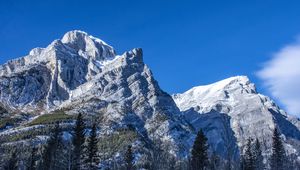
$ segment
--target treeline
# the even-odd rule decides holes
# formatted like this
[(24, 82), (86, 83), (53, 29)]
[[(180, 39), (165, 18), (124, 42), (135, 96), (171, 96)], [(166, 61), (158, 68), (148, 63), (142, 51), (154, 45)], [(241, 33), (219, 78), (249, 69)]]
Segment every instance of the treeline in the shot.
[(98, 169), (98, 160), (97, 152), (98, 154), (97, 137), (97, 129), (94, 123), (92, 127), (89, 135), (86, 135), (86, 126), (83, 120), (82, 114), (78, 114), (77, 120), (72, 133), (71, 139), (64, 139), (69, 137), (63, 136), (63, 132), (58, 122), (56, 123), (54, 128), (51, 133), (49, 138), (45, 144), (41, 148), (39, 145), (32, 147), (30, 152), (25, 156), (19, 156), (24, 154), (23, 152), (16, 147), (11, 149), (9, 158), (5, 161), (2, 162), (2, 169), (9, 170), (21, 169), (36, 170), (42, 169), (45, 170), (53, 170), (68, 169), (72, 170), (87, 169)]
[(257, 138), (254, 140), (250, 138), (247, 141), (246, 147), (242, 152), (240, 156), (240, 165), (238, 166), (234, 163), (225, 160), (225, 163), (220, 162), (218, 157), (214, 156), (208, 157), (208, 149), (209, 147), (207, 143), (207, 139), (201, 129), (200, 131), (199, 131), (196, 138), (192, 149), (189, 169), (194, 170), (212, 170), (225, 169), (229, 170), (233, 169), (248, 170), (262, 170), (266, 169), (277, 170), (295, 170), (300, 169), (300, 165), (297, 161), (297, 158), (292, 155), (287, 155), (285, 150), (281, 139), (280, 134), (277, 128), (275, 128), (273, 133), (272, 142), (272, 154), (268, 160), (264, 160), (264, 156), (262, 154), (261, 142)]
[(153, 147), (145, 158), (135, 153), (135, 148), (129, 144), (123, 147), (123, 152), (118, 160), (106, 156), (106, 163), (100, 158), (99, 154), (103, 152), (103, 148), (99, 147), (100, 139), (97, 135), (97, 127), (95, 122), (88, 131), (81, 113), (78, 115), (70, 136), (64, 133), (59, 123), (56, 123), (45, 143), (41, 145), (36, 145), (22, 149), (27, 147), (9, 146), (5, 147), (8, 152), (6, 152), (0, 147), (0, 169), (9, 170), (75, 170), (116, 169), (124, 169), (128, 170), (143, 169), (156, 170), (160, 169), (165, 170), (172, 170), (176, 169), (189, 170), (218, 170), (222, 169), (229, 170), (233, 169), (248, 170), (256, 170), (271, 169), (273, 170), (296, 169), (300, 167), (295, 160), (297, 158), (292, 158), (286, 154), (278, 129), (275, 128), (273, 135), (272, 154), (268, 160), (263, 158), (267, 156), (262, 155), (262, 148), (259, 139), (248, 139), (245, 148), (241, 151), (240, 160), (227, 160), (218, 155), (214, 152), (210, 152), (207, 138), (202, 130), (198, 132), (189, 156), (190, 157), (180, 160), (169, 152), (169, 148), (160, 141), (153, 141)]
[[(7, 170), (83, 170), (93, 170), (100, 169), (99, 144), (97, 133), (97, 127), (95, 123), (92, 126), (88, 131), (82, 115), (79, 113), (77, 117), (75, 125), (70, 136), (68, 134), (64, 134), (59, 122), (55, 123), (54, 127), (51, 131), (49, 137), (44, 144), (31, 147), (21, 145), (11, 145), (9, 144), (0, 148), (0, 169)], [(123, 160), (102, 166), (102, 169), (134, 169), (134, 156), (131, 145), (128, 145), (125, 152)]]

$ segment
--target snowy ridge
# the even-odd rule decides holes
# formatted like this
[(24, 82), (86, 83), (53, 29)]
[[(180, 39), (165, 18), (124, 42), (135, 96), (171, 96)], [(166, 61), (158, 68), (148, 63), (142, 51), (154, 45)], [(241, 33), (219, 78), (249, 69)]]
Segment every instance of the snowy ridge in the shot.
[(212, 84), (203, 86), (194, 87), (191, 89), (181, 94), (177, 94), (173, 95), (173, 97), (180, 110), (184, 111), (190, 108), (191, 107), (195, 107), (200, 106), (204, 108), (202, 109), (209, 107), (214, 103), (223, 102), (236, 102), (236, 100), (234, 100), (234, 96), (229, 96), (229, 91), (232, 90), (239, 89), (241, 93), (254, 93), (256, 92), (254, 84), (250, 83), (248, 77), (244, 76), (239, 76), (235, 77), (232, 77)]

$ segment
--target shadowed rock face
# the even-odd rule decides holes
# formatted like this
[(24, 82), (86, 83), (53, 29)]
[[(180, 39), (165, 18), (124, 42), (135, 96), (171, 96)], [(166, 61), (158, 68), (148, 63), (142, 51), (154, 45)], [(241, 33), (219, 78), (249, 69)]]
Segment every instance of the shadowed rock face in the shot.
[(51, 78), (51, 74), (49, 70), (45, 66), (41, 65), (36, 66), (25, 70), (21, 73), (15, 73), (0, 77), (0, 97), (3, 103), (8, 106), (18, 107), (18, 104), (26, 105), (30, 105), (30, 103), (37, 103), (42, 101), (46, 99), (47, 93), (49, 90)]
[(219, 111), (211, 110), (210, 112), (199, 114), (195, 108), (190, 109), (183, 112), (184, 117), (192, 126), (196, 131), (203, 130), (208, 139), (208, 143), (212, 152), (213, 150), (224, 158), (233, 160), (238, 161), (240, 153), (235, 133), (232, 129), (230, 124), (231, 118), (227, 114), (218, 112)]

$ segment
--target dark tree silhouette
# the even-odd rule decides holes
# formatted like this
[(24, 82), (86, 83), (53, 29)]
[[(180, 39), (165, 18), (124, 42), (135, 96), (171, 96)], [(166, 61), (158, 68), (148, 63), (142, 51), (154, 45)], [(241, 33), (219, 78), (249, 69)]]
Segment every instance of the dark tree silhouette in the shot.
[(37, 168), (37, 163), (38, 159), (37, 154), (38, 149), (35, 147), (33, 147), (30, 154), (30, 161), (28, 169), (32, 170), (36, 170)]
[(61, 137), (61, 130), (59, 126), (59, 125), (58, 121), (55, 125), (55, 127), (50, 136), (50, 138), (44, 148), (44, 150), (42, 156), (42, 168), (45, 170), (49, 170), (56, 169), (59, 165), (59, 160), (57, 159), (60, 151), (59, 152), (59, 148), (62, 142)]
[(254, 146), (254, 152), (253, 150), (254, 160), (254, 165), (256, 170), (261, 170), (265, 169), (263, 161), (262, 151), (261, 149), (261, 145), (258, 139), (256, 138)]
[(13, 150), (7, 163), (4, 169), (7, 170), (13, 170), (18, 169), (18, 164), (17, 151), (15, 150)]
[(202, 170), (206, 167), (208, 166), (208, 156), (207, 152), (208, 148), (207, 139), (202, 130), (202, 128), (198, 133), (194, 142), (193, 149), (192, 147), (191, 165), (191, 169), (194, 170)]
[(125, 154), (125, 160), (126, 170), (132, 170), (133, 168), (133, 162), (134, 158), (131, 145), (129, 145)]
[(285, 161), (287, 161), (286, 156), (285, 150), (283, 144), (281, 140), (280, 134), (277, 128), (275, 128), (273, 134), (273, 143), (272, 147), (271, 164), (271, 169), (274, 170), (281, 170), (285, 169)]
[(87, 150), (87, 161), (86, 161), (90, 170), (98, 169), (97, 168), (97, 161), (98, 157), (97, 156), (98, 149), (97, 144), (98, 143), (97, 136), (97, 131), (96, 124), (94, 123), (91, 130), (90, 135), (88, 139)]
[(82, 157), (84, 149), (85, 135), (85, 124), (81, 113), (79, 113), (77, 117), (76, 124), (74, 128), (73, 139), (72, 141), (74, 149), (73, 150), (73, 155), (72, 169), (74, 170), (78, 170), (81, 168), (82, 164)]
[(254, 170), (255, 168), (254, 163), (254, 159), (252, 144), (252, 139), (250, 138), (248, 138), (246, 146), (246, 150), (245, 152), (243, 162), (244, 160), (244, 169), (247, 170)]

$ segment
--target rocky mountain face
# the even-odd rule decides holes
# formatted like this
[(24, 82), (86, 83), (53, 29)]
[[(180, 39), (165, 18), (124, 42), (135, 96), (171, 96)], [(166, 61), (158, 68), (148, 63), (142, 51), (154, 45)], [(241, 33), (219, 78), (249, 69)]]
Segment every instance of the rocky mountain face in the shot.
[[(227, 79), (211, 85), (195, 87), (184, 93), (171, 96), (160, 89), (149, 68), (144, 64), (142, 49), (134, 49), (118, 56), (114, 49), (101, 40), (91, 36), (81, 31), (70, 31), (64, 35), (62, 39), (53, 41), (47, 48), (35, 48), (27, 56), (12, 60), (0, 66), (0, 116), (2, 120), (14, 120), (20, 123), (11, 125), (7, 122), (0, 132), (0, 136), (3, 137), (21, 132), (43, 127), (45, 125), (33, 125), (29, 123), (42, 116), (62, 111), (69, 116), (82, 112), (90, 122), (96, 121), (99, 128), (99, 136), (109, 135), (125, 127), (133, 129), (137, 134), (137, 140), (132, 140), (135, 146), (151, 148), (158, 139), (170, 153), (178, 157), (184, 157), (188, 154), (193, 142), (196, 133), (199, 129), (203, 129), (209, 140), (211, 150), (216, 152), (225, 158), (235, 160), (239, 159), (239, 155), (248, 137), (260, 139), (264, 143), (265, 155), (270, 153), (272, 133), (275, 127), (279, 128), (285, 140), (285, 146), (289, 153), (299, 155), (300, 135), (300, 124), (298, 119), (289, 116), (267, 97), (258, 93), (247, 77), (240, 76)], [(38, 134), (32, 138), (39, 138)], [(25, 138), (30, 142), (31, 138)]]
[(195, 87), (181, 94), (177, 94), (173, 95), (173, 99), (183, 114), (184, 118), (198, 131), (201, 127), (205, 131), (213, 148), (224, 155), (228, 154), (228, 151), (233, 152), (228, 155), (238, 155), (245, 145), (248, 138), (259, 139), (263, 145), (265, 155), (271, 154), (272, 139), (273, 131), (275, 127), (279, 128), (285, 141), (285, 147), (288, 153), (299, 155), (299, 142), (300, 138), (299, 123), (298, 119), (290, 116), (276, 105), (270, 98), (258, 93), (254, 84), (250, 82), (246, 76), (237, 76), (220, 81), (210, 85)]
[(102, 133), (107, 133), (126, 126), (133, 126), (140, 136), (148, 143), (154, 140), (160, 140), (167, 145), (171, 146), (170, 151), (177, 155), (186, 155), (188, 146), (184, 141), (189, 138), (190, 128), (186, 122), (180, 119), (181, 114), (170, 95), (161, 90), (154, 79), (150, 70), (143, 62), (143, 54), (142, 49), (134, 49), (121, 55), (116, 55), (114, 49), (104, 42), (85, 33), (80, 31), (72, 31), (65, 34), (61, 40), (56, 40), (45, 48), (37, 48), (32, 50), (29, 55), (15, 60), (10, 61), (0, 67), (0, 102), (3, 109), (9, 110), (15, 114), (21, 113), (40, 116), (38, 115), (49, 114), (62, 109), (66, 114), (76, 114), (81, 112), (94, 117), (98, 120)]
[(102, 68), (103, 63), (116, 57), (114, 49), (106, 44), (102, 41), (93, 37), (89, 36), (85, 33), (78, 31), (73, 31), (64, 35), (63, 39), (54, 41), (46, 48), (36, 48), (31, 51), (29, 55), (15, 60), (10, 61), (0, 67), (1, 84), (0, 87), (1, 94), (0, 99), (2, 104), (10, 108), (26, 112), (34, 112), (38, 109), (47, 111), (60, 105), (62, 101), (70, 99), (71, 92), (92, 79), (95, 75), (100, 73)]

